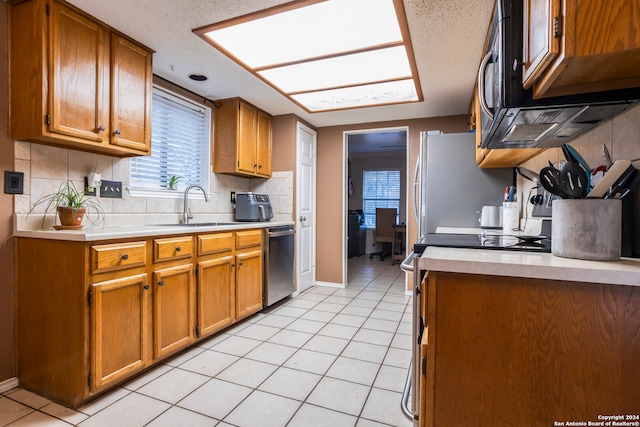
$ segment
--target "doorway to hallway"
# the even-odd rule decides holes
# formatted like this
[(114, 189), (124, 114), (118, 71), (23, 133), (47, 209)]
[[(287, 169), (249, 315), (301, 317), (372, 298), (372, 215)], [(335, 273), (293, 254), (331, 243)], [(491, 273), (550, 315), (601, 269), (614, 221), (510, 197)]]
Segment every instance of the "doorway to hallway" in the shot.
[[(343, 268), (345, 284), (348, 273), (348, 259), (355, 257), (369, 257), (369, 253), (379, 251), (379, 245), (374, 247), (375, 213), (376, 207), (391, 207), (397, 209), (397, 223), (406, 222), (408, 209), (408, 190), (407, 185), (408, 157), (407, 153), (408, 135), (408, 127), (388, 128), (351, 131), (344, 132), (344, 143), (345, 187), (343, 241), (344, 264)], [(388, 256), (384, 261), (391, 262)]]

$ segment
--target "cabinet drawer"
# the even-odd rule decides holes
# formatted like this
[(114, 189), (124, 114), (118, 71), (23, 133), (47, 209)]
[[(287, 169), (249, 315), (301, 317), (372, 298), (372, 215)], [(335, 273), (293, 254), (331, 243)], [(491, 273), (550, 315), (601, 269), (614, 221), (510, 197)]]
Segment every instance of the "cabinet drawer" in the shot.
[(187, 236), (185, 237), (166, 238), (160, 239), (154, 239), (154, 262), (159, 262), (191, 257), (192, 251), (192, 236)]
[(249, 247), (260, 246), (262, 242), (262, 230), (250, 230), (246, 231), (236, 231), (236, 249), (248, 248)]
[(143, 240), (139, 242), (122, 243), (92, 246), (90, 251), (91, 267), (91, 274), (99, 273), (128, 268), (140, 266), (144, 266), (146, 261), (146, 244)]
[(224, 252), (233, 250), (234, 246), (233, 232), (229, 232), (227, 233), (221, 233), (201, 235), (197, 236), (197, 254), (200, 256), (204, 255)]

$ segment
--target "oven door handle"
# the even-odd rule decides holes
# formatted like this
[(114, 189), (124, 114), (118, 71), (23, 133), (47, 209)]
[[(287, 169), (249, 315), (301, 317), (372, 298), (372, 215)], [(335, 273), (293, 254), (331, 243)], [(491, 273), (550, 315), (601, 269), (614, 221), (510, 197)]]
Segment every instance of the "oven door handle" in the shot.
[(410, 253), (401, 264), (400, 266), (401, 270), (407, 273), (411, 273), (414, 271), (414, 267), (412, 264), (414, 256), (414, 251), (411, 251)]
[(408, 370), (407, 378), (402, 396), (401, 407), (403, 414), (411, 421), (417, 419), (409, 408), (409, 400), (412, 383), (412, 372), (413, 368), (411, 363)]
[(485, 56), (482, 61), (479, 68), (478, 75), (477, 86), (479, 103), (483, 112), (488, 116), (490, 121), (492, 121), (494, 117), (494, 114), (488, 106), (485, 96), (485, 81), (486, 69), (489, 61), (494, 53), (490, 50)]

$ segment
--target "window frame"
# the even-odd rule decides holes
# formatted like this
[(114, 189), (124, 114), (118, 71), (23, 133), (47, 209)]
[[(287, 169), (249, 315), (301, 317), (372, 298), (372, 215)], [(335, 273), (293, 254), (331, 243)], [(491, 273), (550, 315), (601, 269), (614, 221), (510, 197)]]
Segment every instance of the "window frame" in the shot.
[[(211, 193), (210, 185), (211, 177), (211, 148), (213, 126), (212, 121), (212, 112), (210, 107), (180, 94), (170, 89), (157, 84), (153, 84), (153, 93), (159, 91), (174, 98), (180, 102), (201, 108), (205, 111), (205, 124), (207, 138), (202, 152), (201, 179), (200, 185), (204, 187), (209, 196)], [(133, 162), (130, 161), (128, 170), (130, 185), (126, 188), (132, 197), (146, 197), (155, 198), (178, 199), (184, 197), (184, 191), (159, 188), (137, 187), (132, 185), (132, 172)], [(192, 192), (189, 197), (192, 199), (200, 199), (204, 200), (204, 195), (200, 192)]]
[[(365, 212), (365, 201), (368, 200), (389, 200), (387, 201), (397, 200), (396, 222), (399, 223), (402, 198), (402, 168), (395, 168), (385, 168), (363, 169), (362, 174), (362, 209), (365, 214), (365, 226), (373, 228), (375, 227), (375, 210), (373, 214)], [(365, 179), (367, 172), (398, 172), (398, 195), (397, 199), (393, 198), (381, 199), (383, 198), (366, 198), (366, 184)], [(389, 206), (376, 206), (377, 207), (385, 208)], [(370, 217), (372, 223), (368, 223)]]

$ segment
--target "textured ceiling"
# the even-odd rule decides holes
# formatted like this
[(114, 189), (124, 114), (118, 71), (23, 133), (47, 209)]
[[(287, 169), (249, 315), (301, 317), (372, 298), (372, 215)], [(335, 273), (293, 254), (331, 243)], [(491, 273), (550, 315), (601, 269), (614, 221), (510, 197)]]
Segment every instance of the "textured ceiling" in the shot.
[[(467, 112), (486, 32), (495, 0), (404, 0), (405, 8), (425, 102), (409, 104), (312, 114), (306, 112), (234, 62), (217, 51), (193, 33), (192, 29), (288, 2), (279, 0), (67, 0), (88, 13), (155, 50), (154, 61), (154, 73), (209, 99), (220, 99), (239, 96), (273, 115), (293, 113), (317, 127), (348, 124), (463, 114)], [(194, 82), (187, 78), (191, 73), (206, 74), (210, 79), (205, 82)]]

